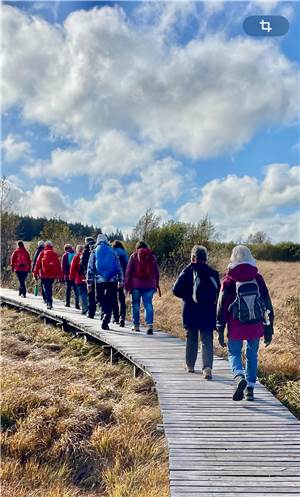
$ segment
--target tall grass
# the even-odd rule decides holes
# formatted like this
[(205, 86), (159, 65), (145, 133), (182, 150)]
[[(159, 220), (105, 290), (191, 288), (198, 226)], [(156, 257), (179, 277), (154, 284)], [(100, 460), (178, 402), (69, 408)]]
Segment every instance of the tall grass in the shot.
[(32, 316), (5, 309), (2, 313), (2, 460), (2, 497), (152, 497), (168, 497), (168, 479), (167, 452), (164, 438), (156, 432), (156, 424), (161, 422), (159, 409), (156, 397), (151, 388), (151, 379), (147, 377), (133, 378), (131, 366), (121, 363), (111, 366), (98, 346), (84, 343), (82, 339), (74, 338), (52, 326), (45, 326)]

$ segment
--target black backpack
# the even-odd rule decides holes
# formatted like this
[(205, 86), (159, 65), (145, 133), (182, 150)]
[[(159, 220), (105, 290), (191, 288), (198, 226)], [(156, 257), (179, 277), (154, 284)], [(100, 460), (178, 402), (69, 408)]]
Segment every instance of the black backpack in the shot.
[(217, 282), (213, 275), (209, 275), (208, 273), (201, 274), (195, 270), (193, 272), (193, 290), (192, 297), (193, 301), (197, 304), (201, 304), (203, 306), (211, 306), (216, 304), (219, 290)]
[(80, 255), (79, 266), (79, 274), (83, 276), (85, 276), (87, 271), (88, 263), (90, 255), (91, 252), (89, 247), (86, 247)]
[(229, 307), (229, 311), (231, 311), (234, 319), (239, 321), (244, 324), (252, 324), (262, 322), (264, 321), (266, 311), (266, 307), (260, 293), (257, 281), (253, 279), (254, 280), (242, 282), (236, 281), (236, 297), (233, 303)]

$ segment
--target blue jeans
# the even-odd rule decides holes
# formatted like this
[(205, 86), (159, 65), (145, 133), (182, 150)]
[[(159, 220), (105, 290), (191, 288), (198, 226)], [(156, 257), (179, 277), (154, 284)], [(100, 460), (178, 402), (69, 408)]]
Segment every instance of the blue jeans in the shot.
[(78, 291), (81, 301), (82, 314), (85, 314), (88, 310), (88, 301), (87, 288), (86, 283), (81, 283), (76, 285), (78, 290)]
[(248, 386), (254, 387), (256, 381), (257, 373), (258, 355), (259, 343), (259, 339), (247, 340), (246, 351), (246, 371), (244, 372), (242, 361), (242, 356), (243, 340), (232, 340), (228, 339), (228, 357), (229, 361), (234, 377), (245, 374)]
[(145, 311), (145, 321), (148, 326), (153, 325), (154, 316), (152, 300), (156, 289), (150, 289), (136, 288), (131, 291), (132, 301), (132, 306), (133, 322), (135, 326), (139, 326), (140, 322), (140, 304), (142, 299)]

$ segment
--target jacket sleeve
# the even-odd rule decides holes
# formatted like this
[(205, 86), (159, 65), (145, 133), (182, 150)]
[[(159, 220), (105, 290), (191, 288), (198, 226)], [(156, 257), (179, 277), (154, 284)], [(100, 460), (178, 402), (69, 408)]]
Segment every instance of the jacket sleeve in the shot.
[(42, 259), (42, 256), (43, 252), (40, 252), (37, 258), (36, 264), (34, 270), (34, 274), (35, 276), (39, 276), (40, 268), (41, 270), (42, 261), (41, 263)]
[(126, 270), (125, 277), (125, 287), (126, 291), (130, 291), (131, 289), (131, 278), (133, 273), (134, 265), (133, 254), (132, 254), (129, 259)]
[(154, 271), (156, 283), (156, 288), (159, 288), (159, 282), (160, 276), (159, 269), (156, 257), (154, 257)]
[(80, 255), (75, 255), (72, 260), (71, 263), (70, 269), (69, 278), (71, 281), (75, 281), (76, 273), (78, 268), (79, 256)]
[(62, 274), (63, 276), (67, 276), (68, 275), (67, 264), (67, 260), (68, 254), (66, 253), (64, 253), (61, 260), (61, 268)]
[(222, 282), (219, 294), (217, 303), (217, 307), (216, 326), (218, 331), (224, 330), (228, 319), (228, 304), (230, 291), (229, 290), (229, 286), (230, 286), (226, 276), (225, 277)]
[(93, 250), (90, 255), (87, 268), (87, 274), (86, 281), (88, 285), (92, 284), (95, 278), (95, 272), (96, 274), (95, 267), (95, 251)]
[(33, 257), (32, 266), (31, 270), (32, 268), (32, 272), (36, 271), (35, 270), (37, 259), (38, 257), (40, 252), (37, 251), (39, 250), (36, 250), (34, 255)]
[(27, 260), (29, 267), (29, 272), (31, 269), (31, 259), (30, 255), (28, 251), (26, 251), (27, 256)]
[(183, 270), (177, 279), (173, 287), (173, 294), (177, 297), (183, 299), (187, 298), (188, 294), (188, 287), (187, 289), (188, 278), (187, 271)]
[(122, 267), (120, 261), (119, 257), (115, 254), (115, 256), (117, 263), (118, 270), (117, 277), (119, 284), (122, 285), (124, 284), (124, 276)]
[(268, 289), (262, 275), (258, 274), (257, 279), (260, 290), (261, 295), (264, 301), (266, 308), (269, 311), (268, 316), (269, 314), (270, 325), (273, 329), (274, 317), (274, 312), (272, 302), (269, 293)]
[(15, 270), (15, 266), (17, 262), (17, 254), (16, 250), (12, 253), (11, 260), (11, 266), (13, 271)]

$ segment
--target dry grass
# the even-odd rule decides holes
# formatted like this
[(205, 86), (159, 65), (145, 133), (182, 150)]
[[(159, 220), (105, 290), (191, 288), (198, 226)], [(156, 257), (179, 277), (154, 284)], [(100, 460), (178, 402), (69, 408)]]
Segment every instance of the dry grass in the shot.
[(150, 378), (144, 377), (133, 379), (131, 367), (125, 364), (111, 365), (104, 357), (99, 347), (84, 343), (82, 339), (73, 338), (52, 326), (45, 326), (34, 317), (9, 310), (3, 310), (2, 315), (2, 453), (2, 497), (97, 497), (165, 497), (169, 495), (168, 484), (167, 452), (164, 438), (156, 432), (156, 424), (161, 422), (159, 409)]
[[(268, 286), (275, 310), (275, 331), (272, 343), (267, 349), (262, 343), (259, 354), (259, 366), (261, 378), (280, 400), (286, 403), (295, 414), (300, 417), (300, 400), (299, 396), (300, 386), (300, 364), (299, 360), (300, 344), (300, 305), (298, 285), (300, 278), (300, 263), (258, 261), (258, 267)], [(161, 283), (162, 297), (155, 297), (155, 314), (157, 326), (162, 329), (168, 330), (174, 335), (184, 338), (181, 316), (181, 301), (172, 295), (172, 290), (173, 279), (164, 276)], [(226, 261), (220, 260), (217, 268), (222, 276), (226, 268)], [(218, 355), (226, 356), (226, 352), (220, 347), (215, 338), (215, 350)]]

